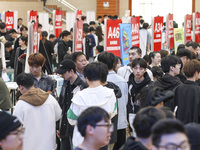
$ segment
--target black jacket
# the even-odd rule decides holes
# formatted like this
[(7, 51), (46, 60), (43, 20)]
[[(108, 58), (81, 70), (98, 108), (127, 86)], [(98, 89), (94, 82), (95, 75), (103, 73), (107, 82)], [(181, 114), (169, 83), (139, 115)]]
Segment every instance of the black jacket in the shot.
[(192, 81), (186, 80), (184, 83), (176, 88), (175, 93), (174, 102), (175, 100), (175, 106), (178, 106), (176, 118), (180, 120), (185, 124), (192, 122), (199, 123), (200, 123), (200, 87), (197, 83)]
[(65, 55), (66, 53), (67, 55), (68, 48), (69, 50), (70, 44), (69, 43), (64, 41), (65, 40), (59, 39), (58, 44), (58, 61), (59, 65), (60, 63), (63, 59)]
[(136, 142), (134, 137), (129, 137), (126, 142), (120, 149), (121, 150), (148, 150), (141, 142), (137, 141)]
[(178, 77), (183, 84), (187, 79), (185, 75), (180, 71), (180, 74), (179, 74), (174, 77)]
[(68, 122), (67, 116), (67, 112), (70, 107), (71, 103), (71, 100), (73, 96), (73, 92), (72, 91), (79, 86), (81, 90), (87, 87), (87, 84), (78, 77), (77, 78), (73, 84), (72, 86), (70, 83), (70, 81), (66, 80), (64, 81), (60, 95), (59, 100), (59, 104), (62, 110), (62, 119), (61, 117), (59, 127), (60, 133), (60, 137), (63, 138), (68, 136), (72, 136), (73, 134), (73, 126), (71, 126)]
[(5, 32), (7, 33), (4, 33), (0, 32), (0, 37), (3, 36), (4, 36), (6, 40), (12, 42), (12, 37), (10, 36), (8, 31)]

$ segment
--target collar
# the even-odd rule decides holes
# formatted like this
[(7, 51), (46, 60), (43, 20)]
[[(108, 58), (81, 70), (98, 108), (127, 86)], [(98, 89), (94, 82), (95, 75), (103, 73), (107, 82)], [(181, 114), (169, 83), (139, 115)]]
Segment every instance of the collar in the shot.
[(108, 75), (109, 74), (116, 74), (115, 71), (109, 71)]

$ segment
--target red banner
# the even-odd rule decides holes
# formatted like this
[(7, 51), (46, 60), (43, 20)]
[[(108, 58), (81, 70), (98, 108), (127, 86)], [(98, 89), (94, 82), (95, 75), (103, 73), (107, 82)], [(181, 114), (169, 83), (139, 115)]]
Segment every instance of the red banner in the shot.
[(54, 14), (55, 12), (54, 17), (55, 15), (54, 22), (55, 28), (54, 26), (55, 32), (55, 37), (59, 37), (59, 36), (62, 31), (62, 10), (55, 10)]
[(33, 42), (33, 53), (38, 53), (38, 22), (34, 23), (33, 24), (33, 29), (32, 34), (33, 38), (32, 36)]
[[(193, 21), (195, 25), (194, 24), (195, 30), (195, 41), (196, 43), (200, 43), (200, 13), (195, 13), (195, 19)], [(194, 34), (194, 33), (193, 32), (193, 34)]]
[(76, 39), (75, 44), (76, 42), (75, 47), (75, 51), (81, 51), (82, 53), (82, 48), (83, 34), (83, 21), (81, 20), (78, 21), (77, 19), (76, 24), (76, 37), (75, 41)]
[(12, 11), (9, 11), (5, 12), (5, 20), (6, 28), (9, 30), (14, 28), (14, 12)]
[(36, 23), (37, 21), (37, 11), (30, 11), (29, 16), (29, 22), (35, 21)]
[(153, 32), (153, 37), (152, 50), (155, 51), (160, 51), (161, 49), (162, 34), (163, 21), (163, 17), (161, 17), (157, 16), (159, 17), (154, 17)]
[(174, 48), (174, 25), (173, 18), (173, 14), (168, 14), (168, 18), (167, 22), (168, 20), (167, 27), (167, 33), (168, 47), (170, 49)]
[(82, 20), (82, 10), (77, 10), (76, 18), (80, 20)]
[(121, 19), (114, 20), (110, 19), (107, 19), (106, 24), (106, 51), (111, 52), (115, 55), (121, 57), (120, 50), (120, 38), (119, 23), (121, 23)]
[(192, 37), (191, 35), (192, 27), (192, 15), (186, 15), (185, 17), (185, 21), (184, 26), (185, 24), (184, 29), (184, 33), (185, 35), (184, 34), (185, 38), (185, 43), (189, 41), (191, 41)]
[(131, 17), (131, 26), (132, 40), (132, 46), (135, 46), (140, 47), (140, 39), (139, 35), (140, 31), (139, 32), (140, 28), (140, 17), (139, 16), (137, 17)]

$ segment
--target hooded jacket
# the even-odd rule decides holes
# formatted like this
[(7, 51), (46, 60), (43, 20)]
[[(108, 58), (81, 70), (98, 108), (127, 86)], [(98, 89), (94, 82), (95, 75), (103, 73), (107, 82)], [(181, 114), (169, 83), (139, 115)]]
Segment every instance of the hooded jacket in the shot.
[(129, 137), (126, 142), (125, 145), (121, 148), (119, 149), (122, 150), (148, 150), (141, 142), (137, 141), (136, 142), (134, 137)]
[(60, 63), (64, 58), (65, 54), (67, 54), (68, 48), (70, 47), (69, 43), (64, 41), (65, 40), (59, 39), (58, 44), (58, 61), (59, 65)]
[(17, 116), (23, 125), (25, 129), (24, 138), (23, 149), (32, 150), (39, 150), (56, 149), (56, 134), (55, 129), (56, 125), (56, 121), (60, 119), (61, 113), (61, 109), (56, 99), (50, 94), (38, 88), (33, 88), (24, 93), (21, 97), (20, 95), (19, 100), (16, 105), (15, 108), (13, 115)]

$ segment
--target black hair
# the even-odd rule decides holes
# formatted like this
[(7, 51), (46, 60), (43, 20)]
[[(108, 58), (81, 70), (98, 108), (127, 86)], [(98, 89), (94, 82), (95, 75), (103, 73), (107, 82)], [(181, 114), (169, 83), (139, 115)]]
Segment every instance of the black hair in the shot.
[(86, 16), (82, 16), (82, 18), (80, 19), (85, 20), (86, 18)]
[[(65, 60), (65, 59), (69, 59), (73, 61), (72, 59), (72, 55), (68, 54), (64, 54), (66, 55), (62, 58)], [(76, 71), (75, 70), (75, 72), (76, 72)]]
[(157, 108), (151, 107), (152, 106), (143, 108), (137, 113), (133, 122), (133, 126), (136, 132), (137, 137), (143, 138), (147, 138), (150, 137), (151, 133), (151, 129), (154, 124), (158, 121), (165, 118), (165, 116), (164, 112)]
[(83, 73), (85, 78), (86, 78), (90, 81), (96, 81), (101, 80), (101, 72), (102, 68), (101, 70), (102, 64), (98, 62), (93, 62), (89, 64), (86, 64), (88, 65), (84, 68), (84, 72)]
[(48, 36), (48, 32), (46, 31), (42, 31), (42, 36), (43, 38)]
[(92, 32), (90, 31), (94, 31), (96, 30), (92, 27), (89, 27), (89, 31)]
[(118, 15), (114, 15), (113, 18), (114, 20), (118, 19)]
[(73, 28), (72, 29), (71, 27), (70, 32), (73, 32)]
[(95, 124), (103, 120), (106, 122), (108, 122), (110, 118), (108, 113), (103, 109), (99, 107), (91, 107), (89, 108), (88, 108), (81, 113), (77, 120), (77, 124), (78, 130), (84, 138), (86, 135), (86, 128), (89, 124), (90, 125), (94, 127), (97, 125)]
[(144, 22), (144, 20), (142, 19), (140, 19), (140, 24), (143, 24)]
[(0, 29), (4, 29), (6, 26), (7, 25), (3, 22), (1, 23), (0, 24)]
[(49, 18), (49, 23), (52, 22), (52, 18)]
[(20, 29), (21, 33), (24, 29), (27, 31), (28, 31), (28, 28), (27, 27), (23, 25)]
[(22, 18), (18, 18), (18, 22), (20, 20), (24, 20)]
[(143, 29), (147, 29), (149, 26), (149, 24), (148, 23), (144, 23), (143, 25)]
[(64, 38), (66, 36), (71, 35), (69, 31), (65, 30), (64, 30), (61, 35), (61, 38)]
[(50, 38), (54, 38), (56, 36), (54, 34), (50, 34), (49, 37)]
[(38, 28), (42, 27), (41, 28), (43, 27), (42, 24), (38, 23)]
[(196, 49), (198, 46), (198, 44), (193, 41), (189, 41), (184, 45), (187, 47), (193, 46), (191, 47), (194, 49)]
[(151, 68), (151, 71), (153, 75), (153, 77), (157, 78), (157, 79), (163, 76), (163, 72), (161, 68), (162, 67), (154, 66)]
[(109, 70), (113, 69), (113, 65), (115, 60), (115, 58), (114, 54), (110, 52), (105, 51), (101, 53), (98, 55), (98, 61), (103, 63), (106, 64)]
[(104, 15), (103, 17), (106, 18), (104, 17), (108, 17), (108, 15)]
[(188, 60), (189, 58), (191, 61), (192, 57), (192, 52), (190, 50), (186, 49), (181, 49), (177, 51), (176, 56), (180, 58), (186, 56)]
[(142, 54), (142, 52), (141, 48), (137, 47), (138, 46), (134, 46), (129, 49), (131, 50), (136, 49), (138, 54)]
[(83, 24), (83, 30), (85, 28), (89, 28), (89, 25), (86, 23)]
[(88, 33), (90, 32), (89, 29), (90, 28), (84, 27), (83, 30), (83, 32)]
[(74, 52), (72, 55), (72, 60), (76, 63), (78, 57), (82, 55), (86, 56), (85, 55), (83, 52)]
[(98, 19), (102, 18), (102, 16), (98, 16), (97, 19), (98, 21)]
[(176, 64), (179, 64), (179, 60), (176, 56), (172, 55), (171, 55), (164, 57), (161, 61), (161, 66), (164, 73), (169, 73), (170, 72), (170, 68), (171, 66), (175, 67)]
[(118, 63), (118, 60), (120, 60), (121, 64), (123, 64), (122, 61), (122, 60), (119, 56), (115, 56), (115, 58), (113, 66), (114, 71), (117, 73), (117, 70), (115, 69)]
[(135, 58), (131, 64), (132, 69), (133, 68), (137, 65), (139, 64), (140, 67), (146, 69), (147, 67), (147, 62), (142, 58), (136, 58), (136, 60)]
[(105, 83), (107, 80), (108, 70), (108, 66), (107, 68), (106, 64), (100, 62), (101, 66), (101, 77), (100, 81), (103, 83)]
[(178, 51), (181, 49), (185, 49), (185, 44), (179, 44), (177, 48), (177, 52)]
[(12, 33), (13, 34), (18, 32), (14, 29), (10, 29), (12, 30), (9, 30), (9, 34)]
[(97, 46), (96, 47), (97, 51), (100, 53), (104, 51), (104, 47), (100, 45), (99, 45)]
[(22, 36), (20, 36), (19, 39), (21, 39), (24, 43), (25, 41), (25, 45), (27, 45), (28, 39), (28, 37)]
[(11, 42), (6, 42), (5, 44), (5, 48), (7, 48), (12, 47), (12, 46)]
[(182, 133), (186, 135), (187, 137), (186, 132), (184, 126), (180, 121), (173, 119), (164, 119), (166, 120), (162, 120), (156, 123), (152, 128), (152, 144), (157, 147), (159, 147), (159, 145), (161, 141), (162, 136), (165, 135), (177, 133)]
[(149, 62), (149, 54), (148, 56), (147, 54), (143, 56), (143, 60), (144, 58), (148, 64)]
[(149, 64), (153, 63), (152, 62), (152, 58), (155, 58), (155, 56), (157, 53), (161, 54), (159, 52), (155, 51), (154, 52), (150, 52), (149, 55)]
[(96, 29), (96, 34), (98, 38), (98, 41), (101, 42), (103, 41), (103, 34), (104, 36), (102, 29), (102, 27), (101, 26), (97, 26)]
[(165, 114), (166, 118), (170, 118), (168, 119), (172, 118), (170, 119), (176, 119), (172, 111), (169, 107), (161, 107), (158, 109), (161, 109)]
[(34, 80), (31, 75), (23, 72), (21, 73), (17, 76), (17, 77), (16, 81), (19, 87), (20, 85), (25, 87), (27, 89), (31, 88), (34, 84)]
[(95, 21), (90, 21), (89, 25), (95, 25)]

